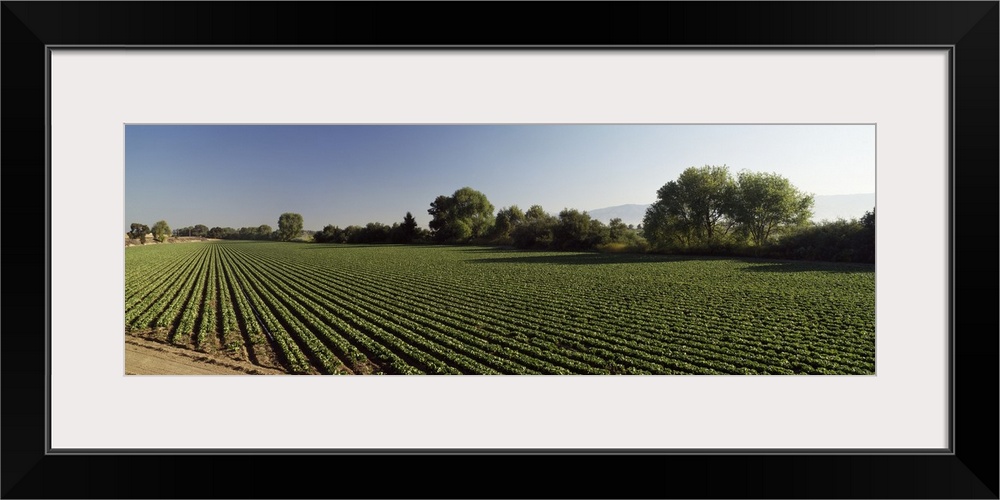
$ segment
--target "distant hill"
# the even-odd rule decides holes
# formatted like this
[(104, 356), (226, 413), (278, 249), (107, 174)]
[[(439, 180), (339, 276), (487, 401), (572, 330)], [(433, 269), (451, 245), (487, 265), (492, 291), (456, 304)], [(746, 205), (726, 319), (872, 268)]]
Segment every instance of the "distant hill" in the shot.
[(649, 204), (628, 204), (591, 210), (587, 211), (591, 218), (599, 220), (606, 224), (610, 223), (610, 219), (619, 218), (626, 224), (637, 225), (641, 223)]
[[(813, 221), (818, 222), (825, 220), (833, 221), (839, 218), (850, 219), (857, 219), (875, 207), (875, 193), (866, 193), (862, 194), (838, 195), (815, 195), (814, 214)], [(649, 205), (637, 204), (622, 205), (602, 208), (587, 211), (590, 216), (607, 224), (614, 218), (620, 218), (626, 224), (640, 225)]]

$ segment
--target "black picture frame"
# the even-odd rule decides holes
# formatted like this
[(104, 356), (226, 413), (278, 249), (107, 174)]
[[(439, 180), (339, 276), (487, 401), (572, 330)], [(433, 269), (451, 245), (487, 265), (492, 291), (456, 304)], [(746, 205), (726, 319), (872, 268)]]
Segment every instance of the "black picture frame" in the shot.
[[(998, 498), (998, 321), (995, 309), (977, 304), (997, 304), (998, 128), (999, 2), (677, 2), (555, 3), (545, 8), (538, 3), (130, 2), (2, 2), (2, 7), (2, 163), (7, 194), (4, 219), (38, 228), (40, 214), (46, 214), (44, 240), (36, 234), (3, 245), (3, 256), (18, 269), (46, 270), (43, 280), (9, 272), (4, 304), (2, 347), (2, 494), (4, 498), (209, 498), (394, 497), (765, 498)], [(50, 247), (53, 235), (81, 228), (52, 228), (47, 217), (47, 47), (87, 46), (456, 46), (470, 48), (493, 46), (759, 46), (816, 47), (951, 46), (953, 64), (952, 273), (952, 450), (943, 454), (706, 454), (664, 455), (600, 454), (376, 454), (354, 455), (284, 454), (134, 454), (54, 455), (46, 452), (46, 339)], [(317, 467), (331, 471), (329, 477), (309, 479), (309, 471)]]

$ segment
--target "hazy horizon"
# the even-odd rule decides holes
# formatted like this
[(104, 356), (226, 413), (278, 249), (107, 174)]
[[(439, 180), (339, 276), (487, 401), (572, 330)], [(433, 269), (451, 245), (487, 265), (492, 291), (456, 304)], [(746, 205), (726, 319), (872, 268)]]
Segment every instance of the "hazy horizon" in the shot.
[(875, 125), (595, 125), (125, 125), (125, 232), (133, 221), (150, 225), (165, 219), (172, 229), (200, 224), (235, 228), (267, 224), (275, 228), (281, 212), (301, 213), (307, 230), (318, 230), (328, 224), (342, 226), (400, 222), (409, 210), (421, 227), (427, 228), (429, 204), (437, 197), (467, 186), (484, 193), (496, 209), (518, 204), (523, 210), (537, 203), (552, 215), (567, 207), (586, 210), (655, 201), (657, 190), (690, 166), (728, 165), (734, 175), (742, 170), (777, 172), (803, 191), (817, 195), (849, 195), (875, 192)]

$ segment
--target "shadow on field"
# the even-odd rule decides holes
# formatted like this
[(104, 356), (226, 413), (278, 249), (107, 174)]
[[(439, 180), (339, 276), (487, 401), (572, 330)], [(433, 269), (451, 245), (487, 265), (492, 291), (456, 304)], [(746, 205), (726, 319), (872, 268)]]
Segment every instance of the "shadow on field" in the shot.
[(513, 264), (547, 264), (570, 265), (590, 265), (634, 263), (655, 263), (697, 260), (723, 260), (719, 258), (705, 258), (678, 256), (639, 254), (574, 253), (556, 254), (548, 252), (543, 253), (527, 252), (517, 255), (511, 255), (511, 251), (493, 251), (506, 256), (492, 258), (470, 259), (469, 263), (484, 264), (500, 263)]
[(641, 254), (615, 254), (592, 252), (568, 252), (564, 254), (551, 252), (518, 250), (499, 250), (488, 248), (467, 249), (469, 253), (484, 254), (497, 254), (502, 256), (487, 258), (471, 259), (466, 262), (477, 264), (543, 264), (576, 265), (628, 264), (702, 261), (733, 261), (747, 264), (741, 271), (756, 273), (785, 273), (808, 272), (845, 273), (874, 273), (874, 265), (804, 261), (780, 261), (728, 256), (704, 256)]
[(409, 247), (414, 245), (390, 244), (359, 244), (337, 243), (312, 243), (305, 249), (314, 250), (333, 250), (344, 249), (371, 248), (388, 248)]
[[(465, 253), (485, 253), (489, 254), (518, 252), (523, 253), (530, 253), (533, 251), (520, 249), (510, 246), (498, 246), (496, 247), (472, 247), (460, 248), (459, 251)], [(456, 248), (454, 245), (450, 247)]]
[(738, 260), (752, 265), (743, 268), (744, 272), (761, 273), (785, 273), (808, 272), (819, 272), (841, 274), (866, 273), (875, 273), (875, 266), (871, 264), (838, 263), (826, 262), (798, 261), (757, 261), (745, 259)]

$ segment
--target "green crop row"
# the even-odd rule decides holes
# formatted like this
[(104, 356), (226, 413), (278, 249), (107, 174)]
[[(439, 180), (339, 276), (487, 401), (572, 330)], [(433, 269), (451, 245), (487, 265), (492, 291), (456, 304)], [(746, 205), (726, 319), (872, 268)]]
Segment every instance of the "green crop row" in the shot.
[(129, 330), (166, 329), (174, 343), (202, 349), (225, 349), (238, 354), (245, 345), (250, 360), (274, 359), (292, 373), (503, 374), (873, 374), (875, 370), (874, 266), (768, 262), (764, 261), (510, 251), (488, 248), (458, 247), (310, 245), (270, 242), (225, 242), (128, 248), (125, 265), (125, 321)]

